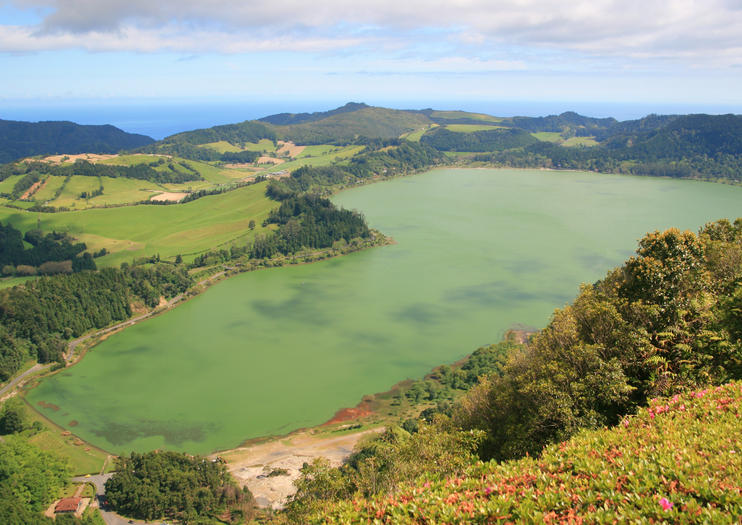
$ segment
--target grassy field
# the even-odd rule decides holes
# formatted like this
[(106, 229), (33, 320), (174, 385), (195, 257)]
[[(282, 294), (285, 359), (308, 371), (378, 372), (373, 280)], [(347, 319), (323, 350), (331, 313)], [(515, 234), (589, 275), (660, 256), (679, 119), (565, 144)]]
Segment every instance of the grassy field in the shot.
[[(269, 167), (267, 167), (266, 172), (273, 172), (298, 169), (303, 166), (313, 166), (313, 167), (329, 165), (336, 161), (349, 158), (363, 150), (365, 146), (347, 146), (340, 148), (335, 148), (322, 155), (308, 157), (300, 155), (297, 159)], [(323, 148), (327, 146), (319, 146)]]
[(29, 442), (47, 451), (55, 453), (69, 460), (74, 475), (95, 474), (100, 472), (108, 455), (107, 453), (81, 441), (77, 438), (59, 427), (42, 416), (30, 407), (26, 405), (26, 417), (30, 424), (37, 421), (43, 426), (43, 430), (29, 438)]
[(276, 151), (276, 145), (271, 140), (267, 139), (263, 139), (256, 143), (246, 143), (244, 149), (247, 151), (268, 152), (268, 153)]
[(163, 191), (165, 188), (158, 184), (151, 182), (142, 180), (123, 178), (114, 178), (102, 177), (101, 181), (104, 188), (103, 194), (88, 200), (88, 205), (92, 207), (126, 203), (130, 203), (148, 200), (154, 195)]
[(51, 200), (55, 197), (55, 193), (64, 185), (66, 177), (56, 176), (50, 176), (46, 178), (45, 185), (32, 196), (34, 201), (44, 203)]
[(30, 279), (34, 279), (37, 277), (30, 276), (28, 277), (10, 277), (0, 278), (0, 290), (7, 288), (10, 288), (19, 284), (22, 284)]
[(238, 152), (243, 151), (243, 149), (230, 143), (226, 141), (220, 141), (216, 142), (208, 143), (197, 146), (201, 148), (210, 149), (219, 153), (234, 152)]
[(595, 141), (593, 137), (572, 137), (563, 142), (562, 146), (585, 146), (589, 147), (598, 145), (598, 141)]
[[(243, 242), (264, 230), (261, 225), (270, 210), (278, 205), (264, 196), (266, 183), (260, 183), (219, 195), (206, 197), (186, 204), (174, 206), (155, 206), (147, 205), (92, 209), (50, 214), (31, 213), (0, 206), (0, 221), (9, 222), (23, 231), (34, 228), (38, 217), (43, 231), (64, 231), (86, 243), (89, 250), (94, 251), (104, 248), (113, 253), (96, 260), (99, 266), (117, 265), (132, 258), (160, 254), (162, 258), (173, 258), (180, 253), (187, 260), (199, 253), (238, 239)], [(248, 225), (251, 218), (258, 224), (254, 231), (249, 230)]]
[(400, 138), (415, 142), (419, 142), (421, 137), (429, 130), (439, 126), (437, 124), (433, 124), (427, 127), (419, 129), (409, 133), (403, 134)]
[(96, 177), (90, 177), (77, 175), (71, 177), (63, 189), (59, 197), (48, 204), (57, 207), (66, 207), (72, 209), (80, 209), (89, 207), (89, 204), (83, 199), (78, 198), (82, 192), (93, 192), (99, 189), (100, 185), (100, 180)]
[(496, 129), (502, 129), (502, 126), (497, 126), (485, 124), (480, 125), (466, 124), (450, 124), (445, 126), (445, 128), (453, 132), (468, 133), (479, 131), (486, 131)]
[(0, 193), (10, 193), (13, 189), (16, 182), (22, 178), (22, 175), (13, 175), (0, 182)]
[(535, 133), (531, 133), (532, 136), (539, 140), (544, 142), (561, 143), (564, 141), (560, 133), (556, 132), (537, 132)]
[(329, 145), (328, 143), (323, 145), (314, 145), (306, 146), (304, 149), (296, 158), (314, 157), (323, 155), (327, 155), (332, 153), (340, 149), (342, 149), (337, 146)]
[(114, 158), (103, 160), (98, 163), (102, 164), (124, 166), (130, 166), (142, 164), (149, 164), (163, 157), (149, 154), (133, 154), (129, 155), (118, 155)]
[(505, 119), (484, 114), (476, 113), (471, 113), (463, 111), (435, 111), (431, 113), (431, 118), (451, 120), (464, 119), (480, 120), (484, 122), (495, 122), (495, 123), (504, 121)]

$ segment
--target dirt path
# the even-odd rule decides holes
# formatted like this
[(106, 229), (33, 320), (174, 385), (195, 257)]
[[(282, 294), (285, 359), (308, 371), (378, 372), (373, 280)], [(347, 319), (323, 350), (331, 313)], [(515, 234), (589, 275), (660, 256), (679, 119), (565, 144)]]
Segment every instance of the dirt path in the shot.
[[(384, 426), (360, 432), (335, 436), (331, 435), (316, 436), (307, 431), (302, 431), (285, 438), (251, 446), (243, 447), (218, 454), (227, 462), (228, 469), (241, 486), (247, 486), (254, 496), (258, 505), (275, 509), (283, 508), (287, 498), (295, 492), (293, 481), (299, 477), (300, 470), (305, 462), (310, 462), (316, 457), (326, 457), (333, 466), (338, 466), (352, 453), (354, 448), (361, 439), (384, 430)], [(267, 476), (276, 469), (284, 469), (287, 474)]]
[(6, 394), (10, 395), (15, 387), (21, 384), (26, 377), (35, 372), (51, 367), (54, 363), (42, 364), (37, 364), (10, 381), (9, 383), (0, 389), (0, 401), (5, 399)]

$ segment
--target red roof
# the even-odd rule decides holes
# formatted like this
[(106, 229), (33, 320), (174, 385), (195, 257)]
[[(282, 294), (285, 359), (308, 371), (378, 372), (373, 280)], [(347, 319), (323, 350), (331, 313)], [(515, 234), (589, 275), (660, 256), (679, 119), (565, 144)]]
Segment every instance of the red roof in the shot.
[(62, 499), (56, 504), (55, 509), (55, 513), (66, 512), (76, 512), (81, 502), (81, 497), (73, 497), (71, 498), (66, 498)]

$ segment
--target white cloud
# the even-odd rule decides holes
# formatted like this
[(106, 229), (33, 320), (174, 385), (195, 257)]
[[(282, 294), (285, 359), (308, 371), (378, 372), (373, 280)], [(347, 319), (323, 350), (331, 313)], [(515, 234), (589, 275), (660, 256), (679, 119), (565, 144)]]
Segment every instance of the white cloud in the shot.
[[(237, 53), (260, 50), (295, 50), (299, 51), (356, 50), (360, 46), (408, 50), (412, 53), (436, 53), (419, 50), (426, 45), (439, 50), (439, 55), (471, 53), (486, 56), (506, 46), (553, 50), (560, 52), (639, 59), (677, 60), (698, 65), (711, 63), (721, 67), (741, 63), (742, 10), (739, 0), (575, 0), (568, 2), (545, 0), (384, 0), (351, 3), (346, 0), (210, 0), (14, 0), (16, 8), (40, 9), (48, 13), (37, 27), (0, 26), (0, 50), (19, 51), (66, 48), (81, 48), (93, 51), (129, 50)], [(461, 49), (452, 50), (452, 34)]]

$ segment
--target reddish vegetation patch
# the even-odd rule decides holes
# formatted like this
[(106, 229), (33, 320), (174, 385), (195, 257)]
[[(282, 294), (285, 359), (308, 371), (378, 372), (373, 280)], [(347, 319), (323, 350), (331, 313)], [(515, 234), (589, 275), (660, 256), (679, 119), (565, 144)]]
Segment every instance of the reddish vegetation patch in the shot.
[(344, 408), (336, 412), (332, 419), (323, 424), (323, 426), (328, 425), (355, 420), (372, 415), (373, 411), (368, 408), (362, 406), (363, 403), (358, 406), (353, 408)]
[(73, 420), (68, 423), (68, 426), (73, 427), (78, 425), (79, 424), (78, 421), (74, 420)]
[(36, 404), (43, 408), (50, 409), (57, 411), (60, 409), (57, 405), (43, 401), (40, 401)]

